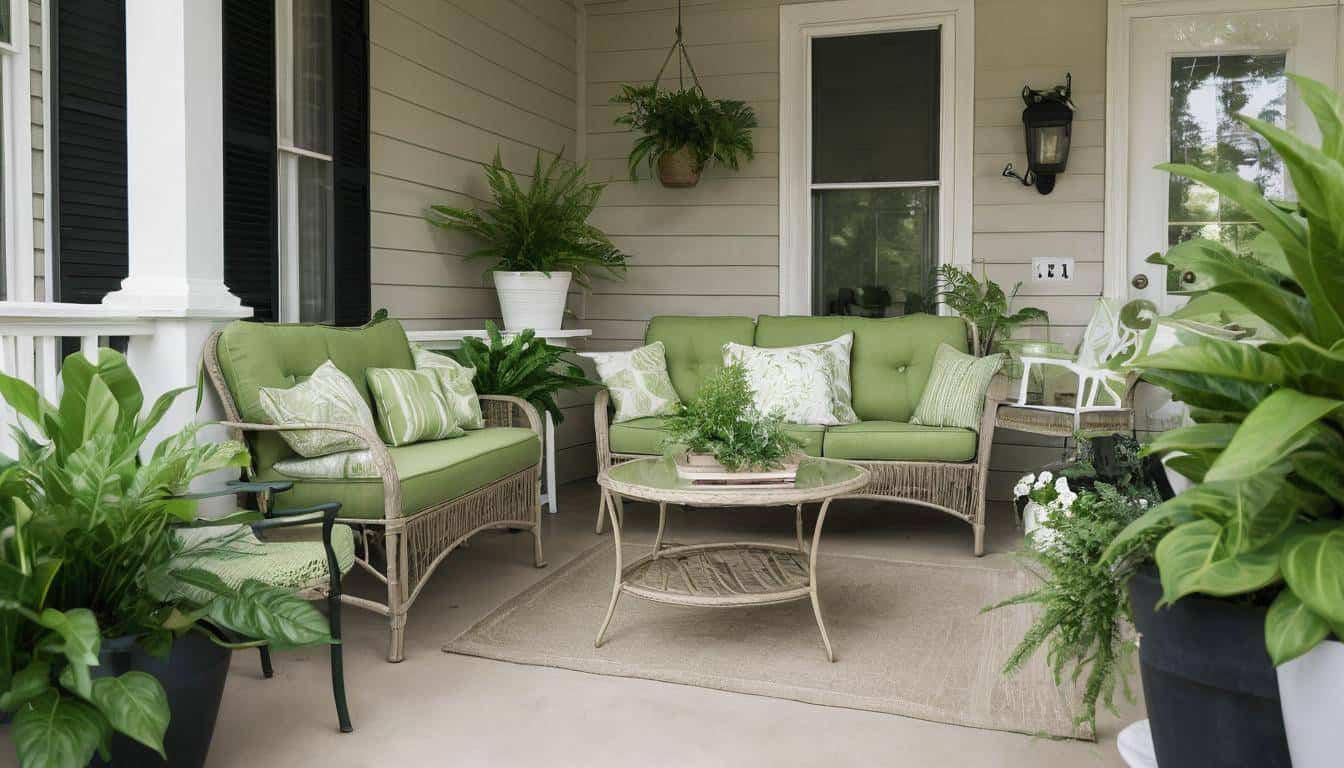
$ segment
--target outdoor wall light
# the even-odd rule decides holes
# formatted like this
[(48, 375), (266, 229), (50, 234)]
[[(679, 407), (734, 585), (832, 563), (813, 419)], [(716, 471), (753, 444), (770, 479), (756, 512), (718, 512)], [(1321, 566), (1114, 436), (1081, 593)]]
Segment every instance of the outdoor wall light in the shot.
[(1003, 176), (1017, 179), (1025, 186), (1035, 185), (1039, 194), (1049, 194), (1054, 188), (1056, 175), (1064, 172), (1067, 164), (1071, 138), (1071, 125), (1075, 108), (1071, 100), (1071, 73), (1068, 73), (1065, 84), (1046, 91), (1034, 90), (1027, 86), (1022, 89), (1022, 97), (1026, 106), (1022, 113), (1027, 148), (1028, 168), (1025, 174), (1017, 174), (1010, 162), (1004, 169)]

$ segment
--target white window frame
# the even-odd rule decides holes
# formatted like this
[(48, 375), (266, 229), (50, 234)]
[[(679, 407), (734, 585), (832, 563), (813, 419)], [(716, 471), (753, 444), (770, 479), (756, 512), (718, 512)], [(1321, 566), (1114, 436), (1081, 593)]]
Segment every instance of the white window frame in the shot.
[[(1126, 298), (1129, 294), (1129, 211), (1128, 202), (1130, 91), (1131, 86), (1130, 37), (1133, 22), (1149, 18), (1197, 14), (1290, 10), (1312, 7), (1344, 6), (1343, 0), (1109, 0), (1107, 32), (1105, 210), (1104, 231), (1103, 295), (1109, 298)], [(1337, 56), (1338, 82), (1344, 84), (1344, 54)], [(1340, 13), (1337, 40), (1344, 40), (1344, 13)]]
[(34, 297), (33, 207), (32, 192), (31, 95), (28, 3), (17, 0), (0, 0), (10, 4), (13, 39), (8, 44), (0, 43), (0, 150), (3, 154), (0, 158), (0, 221), (6, 296), (9, 301), (32, 301)]
[[(277, 172), (278, 290), (277, 319), (285, 324), (299, 322), (301, 305), (299, 265), (298, 190), (298, 166), (300, 157), (321, 160), (334, 167), (334, 156), (296, 146), (293, 132), (294, 110), (293, 75), (294, 51), (293, 26), (293, 0), (276, 0), (276, 82)], [(328, 236), (328, 248), (334, 248), (334, 240)], [(334, 280), (335, 275), (328, 275), (329, 280)]]
[(779, 294), (781, 314), (812, 315), (812, 190), (827, 188), (866, 188), (932, 186), (929, 182), (905, 182), (811, 185), (811, 42), (813, 38), (941, 28), (941, 59), (937, 262), (969, 266), (972, 260), (972, 188), (974, 124), (974, 0), (913, 0), (894, 13), (891, 0), (835, 0), (826, 2), (780, 7), (780, 152), (779, 223), (780, 245)]

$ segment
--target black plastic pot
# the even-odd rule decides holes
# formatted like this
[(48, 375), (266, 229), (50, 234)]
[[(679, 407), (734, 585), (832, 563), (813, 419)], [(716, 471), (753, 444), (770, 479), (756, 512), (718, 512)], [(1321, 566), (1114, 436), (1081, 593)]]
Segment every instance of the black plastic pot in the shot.
[[(174, 642), (171, 653), (163, 658), (152, 657), (130, 639), (117, 639), (104, 642), (95, 676), (116, 676), (132, 670), (146, 672), (156, 677), (167, 693), (171, 716), (164, 746), (168, 758), (166, 762), (151, 750), (120, 734), (114, 734), (111, 751), (114, 766), (170, 766), (174, 768), (200, 768), (206, 762), (231, 658), (230, 649), (220, 647), (199, 633), (193, 632)], [(92, 766), (106, 766), (96, 755)]]
[(1159, 610), (1153, 610), (1162, 593), (1156, 569), (1149, 566), (1130, 581), (1130, 599), (1139, 633), (1141, 676), (1157, 761), (1161, 768), (1291, 768), (1280, 703), (1277, 676), (1264, 646), (1265, 609), (1191, 596)]

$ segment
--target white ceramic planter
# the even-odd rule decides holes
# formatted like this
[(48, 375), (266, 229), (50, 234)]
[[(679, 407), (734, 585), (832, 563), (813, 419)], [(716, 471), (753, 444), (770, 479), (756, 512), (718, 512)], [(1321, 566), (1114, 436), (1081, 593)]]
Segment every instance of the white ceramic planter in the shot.
[(1344, 642), (1329, 640), (1319, 644), (1306, 654), (1277, 668), (1282, 710), (1293, 768), (1337, 768), (1341, 760), (1340, 712), (1344, 712)]
[(552, 272), (548, 275), (542, 272), (519, 272), (495, 271), (493, 276), (506, 332), (519, 332), (530, 328), (536, 330), (554, 330), (562, 327), (566, 298), (572, 275), (568, 272)]
[(1054, 533), (1053, 529), (1041, 529), (1042, 522), (1049, 513), (1046, 507), (1034, 501), (1027, 501), (1023, 508), (1023, 522), (1024, 534), (1035, 544), (1038, 549), (1049, 545), (1053, 539)]

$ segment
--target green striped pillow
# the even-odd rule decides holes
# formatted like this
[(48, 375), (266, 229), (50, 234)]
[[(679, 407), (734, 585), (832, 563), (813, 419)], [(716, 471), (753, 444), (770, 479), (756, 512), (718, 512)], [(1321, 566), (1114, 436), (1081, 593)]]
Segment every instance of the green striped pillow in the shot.
[(910, 423), (920, 425), (964, 428), (978, 431), (986, 394), (992, 379), (1002, 365), (1004, 355), (996, 354), (980, 358), (960, 352), (946, 344), (940, 344), (936, 353), (931, 373)]
[(366, 379), (375, 403), (380, 430), (385, 441), (392, 446), (401, 446), (417, 442), (459, 437), (464, 434), (452, 412), (434, 371), (387, 368), (371, 368), (366, 370)]
[(460, 426), (468, 430), (482, 429), (485, 425), (480, 403), (473, 384), (475, 369), (461, 364), (451, 358), (414, 345), (411, 346), (417, 370), (432, 370), (438, 378), (450, 407)]

